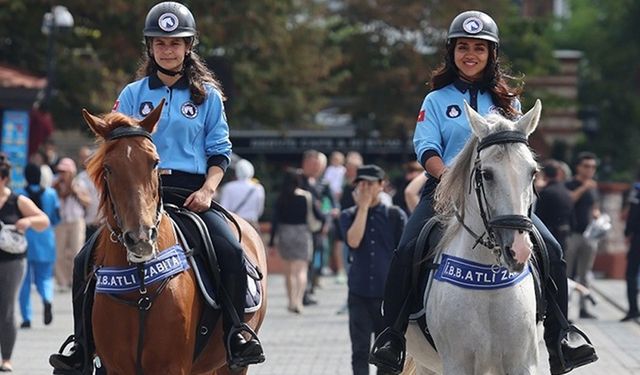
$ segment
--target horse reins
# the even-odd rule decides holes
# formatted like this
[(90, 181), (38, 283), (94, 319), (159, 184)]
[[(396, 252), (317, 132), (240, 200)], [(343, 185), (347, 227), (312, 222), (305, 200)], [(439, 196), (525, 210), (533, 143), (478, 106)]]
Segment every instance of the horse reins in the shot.
[[(116, 223), (116, 228), (114, 229), (111, 225), (108, 220), (105, 221), (110, 233), (110, 240), (115, 243), (119, 242), (124, 245), (124, 234), (122, 230), (122, 225), (120, 217), (118, 214), (114, 200), (110, 192), (108, 173), (104, 173), (105, 187), (106, 192), (109, 199)], [(105, 141), (113, 141), (121, 138), (134, 137), (144, 137), (153, 142), (153, 140), (150, 133), (141, 127), (118, 127), (109, 132), (105, 137)], [(161, 220), (161, 216), (163, 211), (161, 184), (158, 180), (158, 200), (156, 209), (155, 226), (158, 227)], [(158, 179), (159, 177), (159, 169), (158, 171)]]
[(479, 208), (485, 231), (482, 235), (478, 235), (464, 223), (463, 219), (456, 208), (455, 215), (458, 220), (466, 231), (470, 233), (476, 240), (474, 248), (479, 244), (481, 244), (494, 252), (498, 258), (501, 250), (497, 243), (495, 229), (511, 229), (530, 232), (533, 225), (529, 216), (521, 215), (501, 215), (491, 218), (488, 211), (489, 206), (483, 181), (480, 154), (482, 150), (491, 146), (496, 145), (514, 143), (524, 143), (528, 148), (528, 140), (525, 134), (518, 131), (507, 130), (498, 132), (491, 134), (479, 141), (477, 148), (476, 158), (474, 162), (474, 168), (470, 177), (470, 190), (473, 182), (475, 182), (474, 186)]

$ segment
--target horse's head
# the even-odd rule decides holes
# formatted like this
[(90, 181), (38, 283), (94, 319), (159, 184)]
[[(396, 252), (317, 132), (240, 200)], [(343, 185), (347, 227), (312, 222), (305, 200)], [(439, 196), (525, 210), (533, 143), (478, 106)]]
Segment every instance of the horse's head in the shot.
[(475, 196), (488, 238), (500, 249), (501, 262), (512, 272), (520, 272), (531, 256), (532, 244), (528, 234), (531, 229), (530, 211), (535, 198), (533, 183), (533, 179), (537, 170), (537, 164), (527, 142), (528, 137), (537, 127), (541, 111), (541, 102), (537, 100), (534, 107), (517, 121), (513, 122), (498, 115), (489, 115), (485, 119), (465, 103), (466, 112), (473, 132), (478, 139), (476, 157), (471, 174), (472, 181), (475, 187)]
[(147, 117), (139, 121), (119, 113), (111, 113), (100, 118), (83, 109), (83, 116), (89, 127), (95, 133), (101, 145), (88, 163), (87, 170), (100, 192), (101, 197), (100, 206), (111, 232), (111, 238), (120, 242), (126, 248), (128, 261), (132, 263), (141, 263), (153, 258), (157, 251), (158, 226), (161, 216), (160, 180), (157, 167), (159, 158), (150, 135), (158, 122), (164, 103), (164, 99)]

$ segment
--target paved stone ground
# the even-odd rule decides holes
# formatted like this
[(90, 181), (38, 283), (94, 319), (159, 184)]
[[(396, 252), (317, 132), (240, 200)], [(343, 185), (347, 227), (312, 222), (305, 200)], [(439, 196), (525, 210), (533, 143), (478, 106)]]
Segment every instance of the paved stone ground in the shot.
[[(266, 375), (341, 375), (351, 374), (347, 315), (335, 314), (346, 301), (346, 285), (336, 283), (335, 277), (324, 277), (321, 288), (317, 290), (316, 297), (321, 304), (306, 309), (302, 315), (293, 315), (286, 310), (286, 300), (282, 275), (270, 276), (269, 285), (270, 299), (268, 316), (260, 333), (267, 356), (267, 363), (252, 367), (251, 374)], [(618, 323), (626, 307), (624, 280), (595, 280), (594, 287), (599, 302), (591, 311), (600, 318), (596, 320), (577, 320), (580, 326), (590, 337), (596, 346), (600, 357), (600, 361), (570, 373), (577, 375), (621, 375), (640, 374), (640, 325), (636, 323)], [(35, 375), (52, 374), (47, 362), (48, 355), (56, 350), (71, 331), (71, 306), (69, 293), (57, 293), (54, 305), (54, 323), (45, 327), (42, 323), (42, 306), (34, 291), (34, 317), (33, 328), (19, 331), (17, 342), (13, 357), (15, 375)], [(576, 310), (572, 309), (570, 316), (575, 318)]]

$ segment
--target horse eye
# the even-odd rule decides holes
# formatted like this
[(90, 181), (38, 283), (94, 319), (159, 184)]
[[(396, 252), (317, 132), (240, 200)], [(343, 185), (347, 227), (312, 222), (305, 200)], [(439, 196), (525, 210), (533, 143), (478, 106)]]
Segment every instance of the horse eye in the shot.
[(111, 174), (111, 168), (107, 165), (103, 165), (103, 169), (105, 174)]
[(489, 170), (482, 170), (482, 176), (484, 180), (488, 181), (492, 181), (494, 178), (493, 172), (492, 172)]

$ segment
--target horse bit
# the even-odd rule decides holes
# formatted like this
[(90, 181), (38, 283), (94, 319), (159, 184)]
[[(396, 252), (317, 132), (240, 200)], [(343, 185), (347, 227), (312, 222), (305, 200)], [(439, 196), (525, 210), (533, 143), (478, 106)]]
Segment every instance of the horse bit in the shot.
[[(494, 145), (513, 143), (522, 143), (528, 146), (528, 139), (524, 134), (518, 131), (507, 130), (509, 131), (502, 131), (491, 134), (479, 141), (477, 148), (476, 158), (474, 162), (474, 168), (469, 183), (470, 191), (472, 183), (475, 182), (475, 190), (479, 208), (485, 231), (482, 235), (478, 235), (464, 223), (463, 219), (457, 210), (455, 214), (458, 220), (464, 228), (476, 241), (473, 247), (475, 249), (479, 243), (492, 251), (496, 257), (496, 263), (491, 267), (498, 269), (500, 262), (501, 248), (497, 243), (495, 229), (511, 229), (531, 232), (533, 225), (529, 216), (521, 215), (500, 215), (493, 218), (489, 217), (488, 210), (489, 206), (482, 177), (482, 168), (480, 156), (480, 152), (484, 149)], [(528, 213), (531, 213), (531, 206)]]

